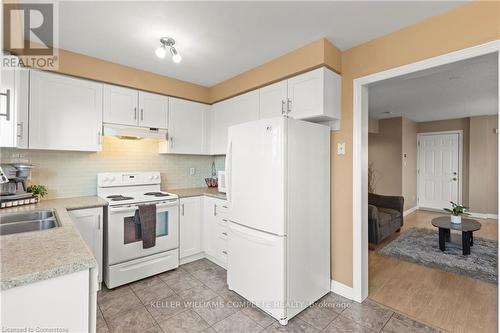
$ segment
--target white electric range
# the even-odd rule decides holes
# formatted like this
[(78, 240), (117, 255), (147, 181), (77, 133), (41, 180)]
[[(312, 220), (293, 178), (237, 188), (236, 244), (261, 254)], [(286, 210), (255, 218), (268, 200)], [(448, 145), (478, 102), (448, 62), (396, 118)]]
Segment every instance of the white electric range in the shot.
[[(109, 202), (108, 211), (104, 226), (104, 282), (109, 289), (172, 269), (177, 268), (179, 264), (179, 201), (177, 195), (161, 191), (161, 178), (159, 172), (118, 172), (114, 173), (99, 173), (97, 180), (97, 195)], [(142, 245), (142, 238), (140, 225), (134, 223), (134, 216), (139, 205), (152, 204), (156, 205), (156, 242), (155, 247), (144, 249)]]

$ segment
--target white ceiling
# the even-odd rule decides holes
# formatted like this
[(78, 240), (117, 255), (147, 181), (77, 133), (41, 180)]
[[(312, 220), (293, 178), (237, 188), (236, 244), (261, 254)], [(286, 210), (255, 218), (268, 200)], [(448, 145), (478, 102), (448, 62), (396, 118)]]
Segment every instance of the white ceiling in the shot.
[[(204, 85), (211, 86), (320, 38), (326, 37), (342, 50), (346, 49), (462, 5), (466, 1), (402, 1), (284, 2), (216, 2), (116, 1), (97, 2), (83, 1), (61, 1), (59, 5), (59, 47), (90, 56)], [(177, 47), (183, 58), (182, 64), (174, 64), (170, 58), (157, 59), (153, 51), (159, 46), (159, 37), (170, 36), (177, 40)]]
[(459, 118), (484, 115), (498, 114), (498, 53), (486, 55), (453, 63), (379, 82), (369, 87), (369, 116), (375, 118), (389, 118), (399, 116), (403, 116), (417, 122)]

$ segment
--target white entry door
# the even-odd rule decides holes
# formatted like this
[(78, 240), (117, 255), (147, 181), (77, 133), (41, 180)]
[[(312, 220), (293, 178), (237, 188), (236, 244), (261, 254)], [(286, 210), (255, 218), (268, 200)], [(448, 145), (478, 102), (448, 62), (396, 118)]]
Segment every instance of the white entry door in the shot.
[(418, 172), (419, 200), (419, 207), (439, 209), (450, 207), (450, 201), (456, 202), (460, 202), (461, 198), (460, 178), (461, 174), (460, 158), (461, 152), (461, 135), (458, 133), (445, 133), (419, 134), (418, 149), (419, 153)]

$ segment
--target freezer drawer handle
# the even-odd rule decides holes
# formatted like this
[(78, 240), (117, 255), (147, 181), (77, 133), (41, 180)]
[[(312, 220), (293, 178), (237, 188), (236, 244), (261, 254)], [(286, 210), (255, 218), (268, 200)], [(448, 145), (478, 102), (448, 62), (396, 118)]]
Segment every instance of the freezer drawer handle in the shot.
[(240, 228), (233, 225), (228, 226), (232, 232), (239, 235), (239, 236), (244, 238), (255, 243), (258, 243), (266, 245), (275, 245), (276, 243), (275, 238), (278, 236), (272, 235), (268, 235), (268, 238), (264, 237), (267, 235), (261, 236), (257, 236), (252, 233), (244, 232), (246, 231), (239, 230)]

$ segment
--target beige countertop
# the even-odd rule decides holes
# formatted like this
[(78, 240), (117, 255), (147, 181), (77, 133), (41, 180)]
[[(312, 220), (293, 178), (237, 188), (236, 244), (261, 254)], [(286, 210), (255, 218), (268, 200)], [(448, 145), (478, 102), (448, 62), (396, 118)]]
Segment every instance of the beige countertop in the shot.
[(226, 200), (226, 194), (224, 193), (218, 192), (218, 190), (215, 186), (215, 188), (201, 187), (196, 188), (174, 189), (165, 189), (165, 191), (175, 194), (176, 194), (181, 198), (200, 196), (204, 196), (203, 195), (212, 197), (220, 199)]
[(45, 230), (0, 236), (1, 276), (1, 290), (4, 290), (60, 276), (91, 268), (96, 267), (95, 259), (74, 225), (67, 210), (101, 207), (108, 205), (106, 201), (96, 196), (79, 197), (45, 200), (37, 204), (1, 209), (0, 214), (51, 208), (55, 209), (56, 215), (61, 227)]

